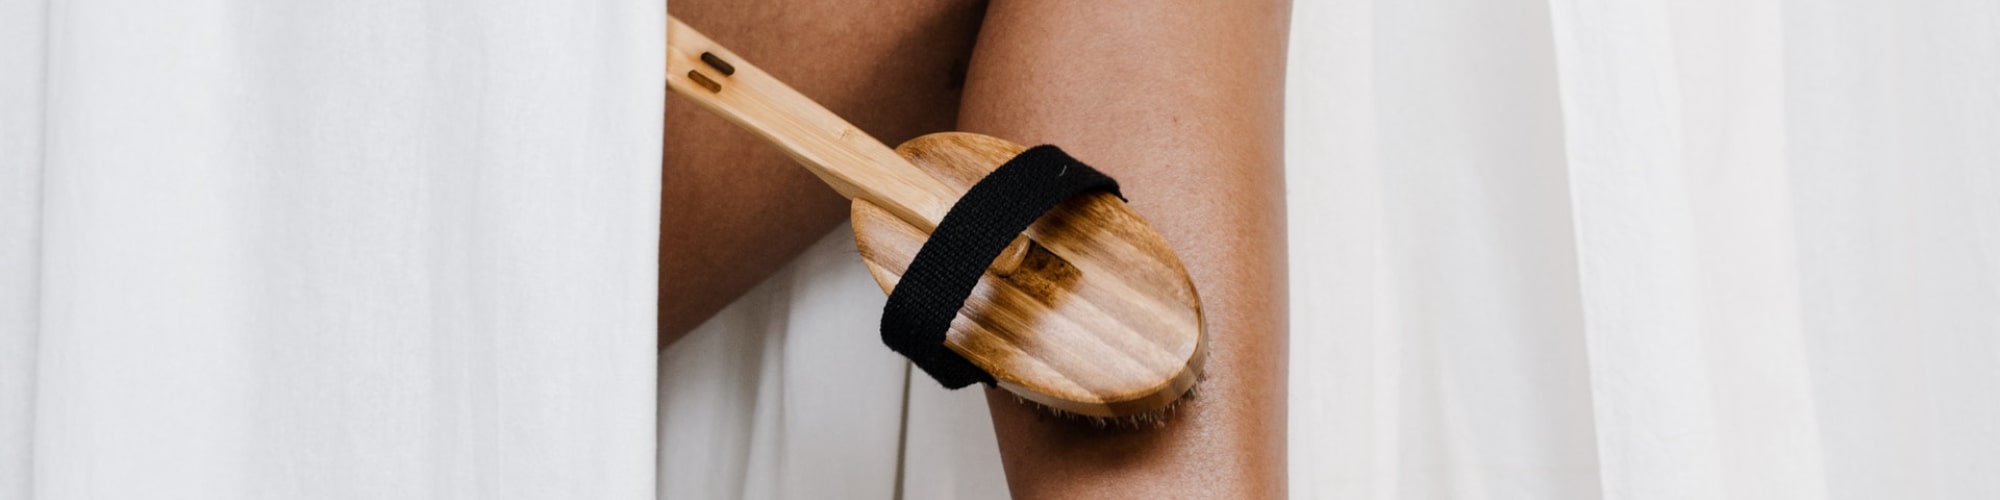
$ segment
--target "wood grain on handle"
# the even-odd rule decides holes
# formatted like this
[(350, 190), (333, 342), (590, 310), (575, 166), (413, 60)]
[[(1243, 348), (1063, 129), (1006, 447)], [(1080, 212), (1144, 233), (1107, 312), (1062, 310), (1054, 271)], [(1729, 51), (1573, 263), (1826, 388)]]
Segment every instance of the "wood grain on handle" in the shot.
[[(705, 36), (670, 16), (668, 20), (667, 81), (670, 89), (778, 147), (847, 199), (868, 201), (929, 234), (961, 194), (916, 169), (887, 146)], [(993, 264), (993, 271), (1005, 274), (1016, 268), (1027, 250), (1027, 236), (1018, 236)]]

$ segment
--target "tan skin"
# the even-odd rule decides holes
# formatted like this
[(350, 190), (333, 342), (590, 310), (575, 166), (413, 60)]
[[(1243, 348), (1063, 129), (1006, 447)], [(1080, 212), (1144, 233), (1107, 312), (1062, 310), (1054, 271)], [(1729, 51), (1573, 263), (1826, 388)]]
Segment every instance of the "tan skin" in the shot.
[[(967, 130), (1030, 144), (1053, 143), (1119, 179), (1132, 202), (1180, 254), (1202, 295), (1212, 350), (1200, 395), (1182, 404), (1164, 429), (1109, 431), (1047, 416), (994, 389), (987, 394), (1010, 488), (1016, 498), (1275, 498), (1285, 496), (1286, 315), (1282, 151), (1283, 69), (1289, 6), (1283, 1), (1162, 2), (1143, 0), (994, 0), (990, 4), (926, 0), (672, 1), (672, 13), (891, 145), (933, 130)], [(763, 279), (846, 217), (846, 202), (772, 148), (680, 99), (668, 99), (661, 267), (661, 342), (670, 343)]]

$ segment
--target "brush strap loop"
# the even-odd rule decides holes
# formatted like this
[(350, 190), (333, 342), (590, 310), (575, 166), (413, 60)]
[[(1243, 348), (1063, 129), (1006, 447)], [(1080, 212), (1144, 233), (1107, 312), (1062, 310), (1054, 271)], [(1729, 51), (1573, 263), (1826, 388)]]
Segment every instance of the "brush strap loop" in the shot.
[(911, 262), (888, 298), (881, 322), (882, 341), (951, 390), (976, 383), (995, 384), (994, 377), (944, 345), (949, 327), (987, 268), (1014, 239), (1047, 211), (1075, 195), (1096, 191), (1108, 191), (1123, 198), (1115, 180), (1075, 160), (1051, 144), (1027, 149), (983, 178), (955, 202)]

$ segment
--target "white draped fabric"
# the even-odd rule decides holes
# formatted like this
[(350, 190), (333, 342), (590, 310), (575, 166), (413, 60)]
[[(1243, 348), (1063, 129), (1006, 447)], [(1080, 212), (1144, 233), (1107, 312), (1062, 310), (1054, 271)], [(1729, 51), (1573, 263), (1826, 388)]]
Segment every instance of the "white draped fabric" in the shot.
[(2000, 225), (2000, 5), (1990, 1), (1466, 0), (1331, 1), (1295, 3), (1288, 126), (1292, 267), (1291, 487), (1298, 498), (1925, 499), (2000, 498)]
[(6, 1), (0, 15), (0, 104), (0, 433), (0, 499), (270, 498), (646, 498), (653, 491), (655, 323), (663, 11), (660, 2), (300, 1)]
[[(77, 3), (7, 0), (0, 10), (0, 351), (0, 498), (637, 498), (886, 498), (1004, 498), (998, 459), (977, 393), (943, 391), (873, 342), (880, 297), (840, 229), (654, 361), (650, 350), (659, 95), (660, 8), (646, 3), (518, 5), (469, 2)], [(1861, 1), (1303, 0), (1295, 2), (1287, 136), (1292, 268), (1291, 491), (1296, 498), (1647, 499), (2000, 498), (2000, 259), (2000, 4), (1983, 0)]]

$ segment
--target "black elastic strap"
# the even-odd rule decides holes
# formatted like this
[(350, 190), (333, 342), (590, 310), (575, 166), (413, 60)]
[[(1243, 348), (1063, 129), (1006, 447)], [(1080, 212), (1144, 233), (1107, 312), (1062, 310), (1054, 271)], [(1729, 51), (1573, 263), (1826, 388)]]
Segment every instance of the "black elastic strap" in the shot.
[(1013, 239), (1047, 211), (1067, 199), (1081, 193), (1101, 190), (1119, 193), (1115, 180), (1073, 159), (1054, 146), (1044, 145), (1026, 150), (979, 181), (956, 202), (913, 259), (885, 304), (881, 327), (883, 342), (948, 388), (957, 389), (976, 383), (994, 384), (993, 377), (944, 345), (948, 328), (983, 273)]

